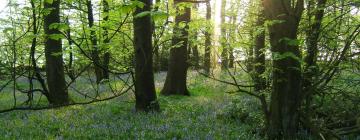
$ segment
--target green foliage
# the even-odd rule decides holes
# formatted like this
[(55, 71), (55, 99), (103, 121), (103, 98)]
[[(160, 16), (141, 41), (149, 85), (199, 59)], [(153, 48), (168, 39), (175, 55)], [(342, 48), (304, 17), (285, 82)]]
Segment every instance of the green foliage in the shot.
[(55, 40), (60, 40), (65, 37), (61, 34), (52, 34), (48, 36), (50, 39)]
[(45, 0), (46, 3), (51, 4), (52, 4), (54, 0)]
[(62, 31), (66, 31), (70, 28), (69, 27), (67, 24), (63, 23), (52, 23), (49, 27), (49, 29), (56, 29)]
[[(75, 106), (51, 110), (13, 112), (5, 114), (0, 114), (0, 126), (7, 126), (0, 129), (0, 139), (77, 139), (246, 139), (248, 140), (261, 138), (257, 134), (249, 133), (245, 130), (256, 127), (245, 124), (235, 123), (231, 122), (224, 118), (219, 118), (217, 114), (221, 113), (223, 109), (228, 103), (230, 96), (222, 91), (221, 85), (214, 85), (215, 82), (200, 76), (190, 74), (191, 80), (189, 84), (190, 90), (192, 96), (188, 97), (178, 96), (159, 96), (159, 100), (162, 110), (160, 113), (151, 113), (147, 114), (143, 113), (134, 113), (133, 108), (134, 100), (133, 95), (128, 95), (109, 101), (83, 106)], [(83, 88), (87, 88), (88, 84), (82, 83)], [(206, 84), (202, 83), (203, 80), (209, 81)], [(156, 79), (163, 78), (159, 74)], [(7, 103), (11, 103), (10, 99)], [(160, 80), (157, 82), (164, 82)]]
[[(244, 130), (248, 133), (256, 133), (262, 135), (265, 133), (264, 127), (265, 128), (263, 112), (262, 112), (260, 104), (257, 100), (252, 97), (246, 96), (233, 95), (231, 100), (230, 103), (225, 106), (220, 113), (218, 113), (217, 117), (222, 119), (239, 124), (244, 124), (249, 126)], [(257, 126), (255, 127), (252, 126)]]

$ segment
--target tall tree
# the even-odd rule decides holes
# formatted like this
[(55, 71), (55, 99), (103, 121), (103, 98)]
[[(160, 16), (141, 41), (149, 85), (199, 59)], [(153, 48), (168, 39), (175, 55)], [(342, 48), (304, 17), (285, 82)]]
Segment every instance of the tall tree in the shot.
[[(108, 49), (108, 47), (104, 47), (106, 48), (103, 58), (103, 78), (108, 79), (109, 79), (109, 70), (110, 57), (110, 53)], [(103, 13), (104, 15), (103, 20), (105, 24), (109, 21), (109, 4), (107, 0), (103, 0), (102, 2), (103, 6)], [(104, 45), (108, 46), (110, 42), (110, 40), (108, 34), (108, 25), (105, 25), (103, 28), (103, 41)]]
[[(156, 25), (154, 21), (153, 22), (153, 31), (154, 29), (153, 33), (154, 47), (154, 71), (157, 72), (161, 70), (160, 65), (161, 65), (160, 52), (160, 46), (158, 45), (159, 41), (159, 40), (156, 36), (156, 31), (158, 31), (154, 28), (156, 28)], [(159, 6), (160, 0), (154, 0), (154, 10), (155, 12), (159, 11)]]
[(74, 70), (73, 66), (73, 62), (74, 58), (72, 45), (73, 43), (71, 37), (71, 31), (70, 24), (68, 16), (66, 19), (66, 23), (69, 28), (68, 28), (66, 32), (68, 40), (69, 50), (69, 62), (67, 66), (67, 71), (68, 75), (71, 80), (75, 80), (76, 79)]
[[(177, 47), (170, 48), (170, 52), (169, 63), (167, 75), (165, 83), (163, 88), (161, 92), (164, 95), (189, 95), (189, 91), (188, 91), (186, 83), (187, 73), (188, 64), (187, 63), (187, 57), (188, 35), (188, 27), (187, 23), (189, 23), (190, 22), (191, 8), (186, 6), (183, 10), (185, 11), (179, 13), (181, 13), (182, 14), (176, 16), (175, 19), (176, 25), (174, 29), (174, 34), (172, 40), (172, 45)], [(185, 0), (175, 0), (174, 2), (177, 9), (181, 10), (179, 2), (180, 3), (181, 3)], [(182, 24), (186, 23), (185, 27), (181, 27), (180, 23), (181, 24)]]
[(305, 59), (304, 85), (305, 93), (307, 97), (304, 98), (306, 98), (311, 96), (311, 92), (312, 80), (316, 74), (317, 70), (317, 63), (318, 47), (318, 43), (319, 37), (321, 30), (322, 20), (324, 16), (324, 8), (327, 0), (317, 0), (316, 7), (314, 7), (314, 4), (312, 0), (311, 0), (309, 1), (308, 2), (308, 7), (307, 9), (309, 13), (308, 14), (309, 20), (308, 22), (310, 23), (309, 28), (307, 33), (306, 44), (306, 55), (304, 61)]
[(299, 118), (299, 108), (301, 100), (301, 95), (302, 81), (300, 61), (300, 52), (299, 47), (296, 43), (298, 27), (303, 10), (304, 0), (297, 0), (296, 2), (289, 0), (264, 0), (264, 8), (267, 19), (273, 23), (269, 27), (271, 49), (274, 56), (273, 63), (273, 81), (270, 105), (269, 123), (268, 132), (270, 139), (293, 139), (298, 130)]
[(133, 24), (134, 28), (134, 36), (135, 58), (135, 87), (136, 107), (135, 105), (137, 111), (159, 111), (159, 103), (158, 105), (156, 94), (154, 82), (153, 66), (152, 43), (152, 23), (150, 15), (140, 16), (135, 16), (140, 13), (147, 12), (151, 11), (152, 0), (140, 0), (145, 4), (143, 8), (138, 7), (134, 13), (134, 19)]
[[(204, 62), (204, 69), (205, 73), (209, 74), (210, 73), (211, 63), (211, 33), (210, 28), (208, 28), (207, 30), (206, 28), (205, 35), (205, 45)], [(211, 20), (211, 9), (210, 0), (207, 0), (206, 3), (206, 20), (209, 21)], [(209, 27), (211, 26), (207, 26)]]
[(257, 91), (264, 90), (266, 87), (266, 82), (262, 75), (265, 71), (265, 36), (264, 21), (265, 23), (264, 10), (262, 5), (262, 1), (264, 0), (261, 0), (261, 2), (259, 5), (260, 12), (258, 13), (257, 17), (256, 26), (255, 26), (257, 29), (254, 34), (255, 38), (254, 43), (254, 82), (255, 88), (254, 86), (255, 91)]
[(226, 31), (227, 33), (226, 24), (226, 19), (225, 21), (226, 15), (226, 0), (220, 0), (222, 1), (221, 4), (221, 33), (220, 42), (223, 50), (222, 51), (221, 56), (222, 62), (221, 64), (222, 68), (228, 68), (229, 62), (229, 50), (227, 44), (227, 38)]
[(94, 24), (93, 9), (91, 0), (86, 0), (87, 11), (88, 23), (90, 30), (90, 39), (92, 47), (91, 50), (91, 55), (94, 66), (96, 78), (96, 83), (98, 83), (99, 84), (104, 77), (103, 76), (103, 70), (102, 65), (100, 60), (98, 43), (95, 29), (94, 28)]
[[(199, 69), (200, 67), (200, 56), (198, 48), (197, 39), (198, 41), (198, 30), (196, 30), (195, 32), (194, 30), (193, 36), (193, 40), (189, 46), (192, 51), (192, 55), (191, 59), (192, 65), (193, 65), (195, 69)], [(197, 15), (198, 8), (198, 4), (194, 4), (193, 9), (193, 11), (197, 11), (195, 12)]]
[(63, 61), (62, 52), (62, 45), (61, 40), (55, 36), (61, 35), (59, 29), (55, 28), (51, 28), (52, 25), (60, 23), (60, 0), (53, 0), (52, 2), (44, 1), (44, 8), (51, 12), (44, 14), (44, 21), (45, 43), (45, 49), (46, 67), (46, 71), (47, 81), (49, 92), (48, 101), (49, 99), (50, 104), (56, 105), (60, 105), (69, 103), (69, 99), (65, 81)]
[[(229, 46), (229, 68), (234, 68), (235, 59), (234, 52), (234, 48), (231, 46)], [(232, 31), (236, 32), (234, 31), (236, 31), (236, 26), (233, 25), (236, 25), (237, 15), (237, 14), (231, 17), (231, 19), (232, 29), (231, 27)], [(230, 39), (234, 39), (231, 41), (235, 42), (236, 41), (236, 37), (234, 37)], [(229, 40), (231, 36), (230, 32), (229, 31)]]
[[(31, 65), (32, 63), (34, 73), (36, 78), (39, 82), (43, 90), (43, 94), (49, 99), (49, 92), (47, 86), (46, 88), (46, 83), (41, 74), (40, 68), (37, 65), (35, 54), (36, 52), (37, 41), (37, 37), (36, 37), (38, 33), (38, 16), (36, 13), (36, 9), (38, 9), (35, 4), (35, 0), (30, 0), (30, 2), (32, 9), (32, 19), (33, 35), (35, 36), (32, 40), (30, 52)], [(30, 84), (32, 84), (32, 80), (33, 78), (31, 76)]]

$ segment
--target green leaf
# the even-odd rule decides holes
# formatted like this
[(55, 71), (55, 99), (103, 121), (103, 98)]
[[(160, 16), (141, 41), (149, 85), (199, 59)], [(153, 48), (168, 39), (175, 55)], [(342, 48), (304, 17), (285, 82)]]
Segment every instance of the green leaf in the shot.
[(139, 13), (134, 16), (134, 18), (141, 18), (149, 15), (152, 13), (149, 11), (146, 11)]
[(134, 6), (139, 8), (143, 8), (145, 5), (143, 2), (139, 1), (132, 1), (132, 5), (134, 5)]
[(287, 45), (294, 46), (299, 46), (302, 42), (303, 41), (296, 39), (285, 38), (287, 37), (284, 38), (279, 40), (279, 42), (283, 42), (284, 41)]
[(52, 23), (49, 27), (49, 29), (56, 29), (60, 30), (65, 31), (69, 29), (69, 26), (67, 24), (63, 23)]
[(151, 14), (154, 21), (162, 20), (167, 19), (169, 15), (165, 12), (159, 11), (153, 11), (155, 12), (151, 12), (153, 13)]
[(46, 3), (51, 4), (53, 3), (53, 0), (45, 0)]
[(273, 55), (273, 60), (278, 60), (290, 58), (297, 60), (298, 62), (302, 62), (302, 60), (297, 56), (293, 53), (291, 52), (286, 52), (282, 54), (278, 53), (279, 52), (274, 52)]
[(59, 40), (63, 38), (63, 35), (61, 34), (52, 34), (48, 36), (50, 39), (55, 40)]

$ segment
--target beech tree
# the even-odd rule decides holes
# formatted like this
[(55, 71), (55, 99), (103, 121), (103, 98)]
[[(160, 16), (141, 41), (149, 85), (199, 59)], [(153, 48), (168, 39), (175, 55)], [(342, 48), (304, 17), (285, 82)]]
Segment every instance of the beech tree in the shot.
[(264, 90), (266, 87), (266, 83), (265, 79), (262, 75), (265, 71), (265, 36), (264, 21), (265, 23), (264, 10), (262, 4), (263, 0), (262, 0), (259, 5), (259, 12), (257, 15), (256, 28), (254, 35), (255, 36), (254, 41), (254, 65), (253, 63), (254, 69), (254, 87), (255, 91), (257, 91)]
[(136, 16), (142, 13), (151, 11), (152, 0), (141, 0), (144, 4), (144, 8), (137, 7), (134, 13), (133, 30), (134, 28), (134, 38), (135, 60), (135, 87), (136, 107), (135, 105), (137, 111), (143, 111), (147, 112), (152, 111), (159, 111), (159, 104), (158, 104), (155, 90), (153, 69), (153, 65), (152, 42), (152, 23), (150, 14), (143, 16)]
[[(104, 48), (106, 48), (105, 51), (103, 58), (103, 78), (105, 79), (109, 79), (109, 69), (110, 57), (110, 53), (107, 47)], [(103, 0), (102, 2), (103, 6), (103, 15), (104, 13), (103, 22), (106, 24), (109, 20), (109, 10), (110, 10), (108, 1), (107, 0)], [(105, 46), (109, 46), (110, 41), (109, 36), (108, 26), (104, 26), (103, 29), (103, 42)]]
[[(188, 30), (187, 32), (188, 27), (187, 23), (191, 22), (190, 21), (191, 11), (190, 7), (185, 7), (183, 12), (184, 13), (180, 12), (181, 14), (180, 15), (176, 15), (175, 20), (176, 25), (174, 29), (174, 34), (172, 40), (172, 44), (174, 47), (170, 49), (170, 53), (168, 70), (164, 86), (161, 92), (161, 94), (166, 95), (190, 95), (186, 84), (187, 71), (188, 67), (187, 60), (188, 34)], [(174, 2), (176, 7), (180, 9), (178, 6), (184, 1), (182, 0), (175, 0)], [(185, 25), (185, 27), (181, 27)]]
[(96, 77), (96, 83), (100, 84), (99, 83), (104, 79), (104, 74), (101, 61), (99, 54), (99, 50), (98, 41), (95, 30), (94, 25), (93, 9), (91, 0), (87, 0), (86, 2), (87, 10), (88, 24), (90, 29), (90, 33), (91, 49), (91, 55), (94, 66), (95, 73)]
[[(209, 74), (210, 73), (211, 63), (211, 35), (212, 37), (210, 29), (212, 28), (208, 26), (208, 28), (205, 32), (205, 44), (204, 61), (204, 69), (205, 73)], [(211, 8), (210, 1), (206, 1), (206, 20), (209, 21), (211, 20)]]
[(46, 69), (47, 83), (49, 91), (49, 95), (47, 97), (50, 104), (61, 105), (69, 103), (69, 99), (65, 80), (64, 71), (62, 52), (62, 46), (61, 39), (58, 38), (59, 34), (61, 36), (58, 28), (56, 28), (56, 24), (60, 24), (60, 0), (53, 0), (52, 2), (44, 1), (44, 8), (50, 11), (44, 14), (44, 21), (45, 43), (45, 47)]
[(227, 30), (225, 18), (226, 18), (226, 0), (222, 0), (221, 3), (221, 32), (220, 43), (222, 47), (223, 51), (222, 49), (221, 57), (222, 61), (221, 66), (223, 69), (227, 69), (229, 66), (229, 49), (227, 45)]
[(271, 94), (268, 135), (270, 139), (293, 139), (298, 131), (299, 125), (299, 108), (301, 103), (302, 93), (302, 84), (301, 67), (300, 62), (301, 58), (299, 46), (295, 42), (296, 42), (299, 23), (302, 15), (304, 0), (298, 0), (295, 2), (288, 0), (264, 0), (264, 10), (266, 17), (272, 24), (268, 26), (272, 53), (274, 55), (273, 62), (272, 92)]

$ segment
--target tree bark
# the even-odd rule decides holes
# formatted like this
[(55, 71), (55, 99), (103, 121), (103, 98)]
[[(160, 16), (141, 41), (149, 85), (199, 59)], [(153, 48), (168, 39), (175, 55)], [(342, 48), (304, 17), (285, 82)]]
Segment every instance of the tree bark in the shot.
[[(310, 95), (310, 89), (312, 85), (312, 81), (317, 71), (317, 65), (318, 45), (318, 41), (321, 30), (320, 31), (322, 21), (324, 14), (324, 7), (326, 3), (326, 0), (317, 0), (317, 6), (314, 13), (315, 14), (309, 13), (309, 16), (310, 28), (307, 33), (307, 37), (306, 42), (307, 42), (306, 55), (305, 60), (304, 58), (305, 64), (304, 81), (304, 85), (303, 85), (305, 90), (306, 96)], [(309, 3), (309, 10), (307, 11), (312, 11), (310, 7), (313, 5)], [(314, 17), (315, 15), (314, 21), (311, 20), (314, 14)]]
[(265, 22), (264, 15), (264, 11), (262, 5), (261, 3), (260, 6), (260, 12), (257, 18), (256, 27), (257, 29), (261, 29), (255, 32), (254, 60), (254, 86), (255, 84), (254, 90), (256, 91), (260, 91), (265, 89), (266, 88), (266, 84), (265, 77), (264, 79), (261, 75), (265, 72), (265, 37), (264, 20)]
[[(198, 37), (198, 31), (196, 31), (198, 30), (194, 31), (193, 38), (194, 42), (193, 40), (190, 45), (189, 44), (191, 51), (192, 49), (192, 54), (191, 61), (192, 65), (194, 68), (195, 69), (199, 69), (200, 67), (200, 57), (197, 43)], [(195, 10), (193, 11), (198, 11), (198, 4), (194, 4), (193, 9)]]
[[(234, 68), (235, 59), (234, 54), (234, 49), (231, 45), (229, 48), (229, 68)], [(236, 25), (235, 27), (237, 19), (237, 15), (235, 15), (231, 17), (232, 28), (231, 28), (234, 33), (237, 29)], [(235, 41), (237, 40), (235, 36), (233, 39)], [(230, 34), (229, 37), (230, 39)]]
[[(110, 53), (108, 47), (104, 47), (106, 48), (105, 53), (103, 57), (103, 78), (105, 79), (109, 79), (109, 69), (110, 57)], [(103, 14), (105, 14), (105, 15), (103, 19), (104, 22), (107, 23), (109, 19), (109, 5), (107, 0), (103, 0)], [(110, 42), (108, 34), (108, 26), (104, 26), (106, 27), (103, 27), (103, 39), (104, 37), (103, 43), (107, 46), (108, 46)]]
[(68, 38), (68, 43), (70, 51), (69, 52), (69, 61), (67, 69), (68, 75), (71, 80), (75, 80), (76, 79), (73, 66), (73, 52), (72, 43), (73, 43), (71, 38), (71, 34), (70, 23), (68, 18), (66, 18), (66, 22), (69, 27), (69, 28), (66, 33)]
[(38, 34), (38, 26), (37, 21), (38, 23), (36, 12), (36, 7), (34, 1), (35, 0), (31, 0), (30, 2), (32, 7), (32, 11), (33, 25), (33, 35), (36, 36), (32, 39), (32, 43), (30, 51), (30, 57), (33, 68), (33, 70), (35, 74), (35, 76), (39, 82), (43, 90), (43, 94), (47, 97), (47, 99), (51, 98), (49, 96), (49, 91), (46, 85), (46, 83), (42, 76), (41, 77), (41, 72), (37, 64), (35, 56), (37, 43), (37, 39), (36, 35)]
[[(206, 30), (205, 35), (205, 45), (204, 62), (204, 70), (206, 74), (209, 74), (210, 73), (211, 63), (211, 33), (210, 28)], [(211, 20), (211, 6), (209, 1), (207, 1), (206, 4), (206, 20), (209, 21)]]
[(222, 0), (221, 7), (221, 34), (220, 41), (223, 51), (222, 49), (221, 57), (222, 61), (221, 65), (223, 69), (227, 69), (229, 66), (229, 55), (228, 51), (229, 51), (227, 44), (227, 37), (226, 32), (227, 32), (225, 24), (226, 10), (226, 0)]
[[(152, 41), (152, 24), (150, 14), (142, 17), (134, 17), (133, 26), (134, 24), (134, 36), (135, 58), (135, 91), (136, 103), (135, 107), (137, 111), (143, 111), (147, 112), (152, 111), (159, 111), (159, 103), (158, 105), (156, 94), (154, 82), (153, 66)], [(145, 4), (143, 8), (137, 8), (135, 12), (134, 11), (134, 16), (140, 13), (147, 11), (151, 11), (152, 0), (140, 0)]]
[(192, 47), (193, 55), (193, 64), (195, 69), (199, 69), (200, 67), (200, 63), (199, 65), (200, 59), (200, 55), (199, 54), (198, 47), (199, 46), (195, 45)]
[[(181, 23), (186, 23), (186, 24), (190, 22), (191, 9), (188, 7), (186, 7), (184, 13), (180, 15), (177, 15), (175, 18), (176, 25), (174, 29), (174, 33), (172, 41), (173, 46), (178, 45), (180, 45), (170, 49), (170, 55), (169, 62), (168, 71), (165, 83), (163, 88), (161, 92), (161, 94), (166, 95), (190, 95), (186, 85), (187, 71), (188, 66), (187, 61), (187, 57), (188, 35), (188, 25), (187, 25), (183, 28), (179, 27), (180, 22)], [(175, 0), (175, 4), (176, 6), (183, 1), (181, 0)]]
[(96, 77), (96, 83), (98, 84), (104, 79), (103, 74), (103, 68), (100, 66), (102, 65), (100, 62), (99, 51), (97, 39), (95, 29), (93, 29), (94, 23), (93, 11), (92, 4), (91, 0), (87, 0), (86, 2), (87, 8), (88, 23), (90, 30), (90, 39), (92, 47), (91, 50), (91, 55), (94, 66), (95, 73)]
[(50, 13), (44, 15), (44, 21), (45, 43), (45, 49), (46, 67), (46, 71), (47, 81), (49, 92), (48, 100), (50, 104), (59, 105), (68, 104), (69, 102), (68, 92), (67, 92), (65, 79), (62, 52), (62, 48), (61, 39), (57, 39), (51, 38), (51, 36), (60, 35), (60, 30), (49, 27), (53, 24), (60, 23), (60, 0), (53, 0), (53, 3), (44, 2), (44, 9), (50, 9)]
[(272, 53), (275, 57), (273, 60), (273, 81), (270, 105), (270, 111), (268, 131), (268, 135), (270, 139), (294, 139), (298, 130), (299, 120), (299, 112), (301, 100), (302, 76), (301, 77), (300, 52), (299, 47), (295, 44), (289, 42), (296, 40), (298, 27), (301, 17), (303, 9), (303, 0), (298, 0), (293, 6), (290, 0), (286, 1), (280, 0), (264, 0), (265, 13), (267, 18), (272, 21), (277, 21), (269, 27), (270, 40)]

